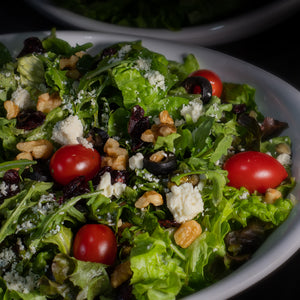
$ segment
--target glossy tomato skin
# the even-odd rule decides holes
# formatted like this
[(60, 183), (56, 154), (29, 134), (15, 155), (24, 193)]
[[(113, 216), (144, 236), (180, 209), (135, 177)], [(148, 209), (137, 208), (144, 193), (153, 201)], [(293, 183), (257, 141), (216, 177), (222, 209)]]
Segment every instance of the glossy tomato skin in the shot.
[(99, 170), (101, 166), (101, 157), (99, 153), (95, 150), (90, 148), (85, 147), (80, 144), (64, 145), (56, 151), (53, 155), (50, 161), (50, 171), (52, 176), (55, 181), (63, 185), (67, 184), (74, 179), (79, 176), (85, 176), (86, 181), (87, 181), (93, 178)]
[[(201, 76), (207, 79), (211, 83), (212, 89), (212, 95), (220, 98), (222, 93), (223, 87), (223, 86), (222, 82), (220, 78), (217, 74), (210, 70), (205, 69), (201, 69), (196, 71), (195, 71), (189, 75), (190, 77), (197, 76)], [(194, 90), (194, 93), (200, 93), (200, 91), (197, 91), (197, 86)]]
[(236, 154), (227, 160), (224, 165), (223, 168), (228, 171), (228, 177), (229, 181), (228, 185), (232, 186), (236, 188), (244, 187), (248, 189), (252, 193), (257, 190), (260, 193), (265, 193), (268, 188), (274, 188), (278, 186), (285, 178), (287, 178), (288, 174), (282, 164), (279, 163), (276, 159), (271, 156), (267, 154), (255, 151), (247, 151)]
[(116, 259), (117, 251), (117, 243), (116, 238), (112, 230), (108, 226), (101, 224), (87, 224), (80, 228), (75, 237), (73, 245), (73, 254), (76, 259), (80, 260), (100, 263), (108, 265), (112, 265)]

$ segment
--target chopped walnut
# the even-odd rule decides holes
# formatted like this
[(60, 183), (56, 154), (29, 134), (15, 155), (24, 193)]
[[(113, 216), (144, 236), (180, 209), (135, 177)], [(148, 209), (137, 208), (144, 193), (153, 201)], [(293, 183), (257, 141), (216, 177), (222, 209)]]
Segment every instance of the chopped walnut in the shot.
[(268, 188), (266, 192), (264, 198), (264, 202), (268, 203), (269, 204), (273, 204), (275, 203), (277, 199), (281, 198), (282, 196), (281, 192), (275, 189), (271, 188)]
[(16, 160), (20, 160), (24, 159), (29, 160), (33, 160), (33, 158), (30, 152), (23, 152), (19, 153), (16, 157)]
[(169, 114), (167, 110), (162, 111), (159, 115), (160, 123), (165, 124), (174, 125), (174, 121), (173, 120)]
[(286, 154), (291, 155), (291, 149), (289, 145), (285, 143), (279, 143), (276, 147), (276, 152), (280, 154)]
[(105, 166), (110, 166), (112, 169), (117, 170), (124, 170), (127, 168), (128, 160), (128, 151), (125, 149), (120, 147), (119, 142), (111, 138), (109, 138), (105, 144), (104, 147), (104, 151), (107, 155), (102, 158), (102, 167)]
[(82, 52), (78, 52), (68, 58), (61, 58), (60, 61), (60, 69), (62, 70), (67, 69), (67, 76), (74, 79), (78, 79), (80, 76), (80, 72), (76, 69), (76, 65), (80, 57), (81, 58), (84, 54), (85, 56), (85, 53), (81, 51)]
[(66, 69), (75, 69), (76, 67), (77, 61), (78, 63), (79, 57), (77, 55), (73, 55), (68, 58), (61, 58), (59, 63), (60, 67), (61, 70)]
[[(29, 153), (33, 158), (38, 159), (45, 159), (49, 158), (52, 154), (53, 150), (53, 146), (51, 142), (50, 141), (41, 139), (42, 140), (31, 141), (25, 142), (21, 142), (16, 145), (17, 149), (23, 153)], [(28, 154), (23, 154), (23, 156), (27, 155)], [(20, 153), (19, 156), (20, 158)]]
[(4, 108), (6, 109), (7, 113), (6, 118), (9, 119), (9, 120), (17, 117), (20, 111), (20, 110), (19, 106), (12, 101), (10, 100), (4, 102)]
[(163, 204), (163, 200), (162, 195), (158, 193), (155, 191), (146, 191), (135, 203), (135, 207), (140, 208), (142, 208), (141, 209), (146, 207), (150, 204), (152, 204), (155, 206), (159, 206)]
[(58, 93), (56, 93), (49, 95), (49, 93), (43, 93), (45, 94), (41, 94), (38, 98), (37, 106), (37, 110), (42, 112), (44, 113), (48, 113), (52, 110), (61, 105), (62, 101)]
[(169, 114), (168, 111), (164, 110), (159, 115), (160, 124), (153, 124), (151, 128), (142, 133), (141, 138), (142, 141), (155, 143), (159, 135), (164, 137), (176, 132), (177, 130), (173, 120)]
[(183, 248), (187, 248), (188, 247), (193, 243), (195, 239), (201, 235), (202, 231), (201, 225), (196, 221), (195, 220), (191, 220), (181, 224), (179, 228), (175, 231), (174, 236), (174, 237), (176, 244)]
[(167, 155), (163, 150), (159, 150), (161, 151), (158, 151), (152, 154), (149, 158), (150, 161), (155, 162), (161, 162)]

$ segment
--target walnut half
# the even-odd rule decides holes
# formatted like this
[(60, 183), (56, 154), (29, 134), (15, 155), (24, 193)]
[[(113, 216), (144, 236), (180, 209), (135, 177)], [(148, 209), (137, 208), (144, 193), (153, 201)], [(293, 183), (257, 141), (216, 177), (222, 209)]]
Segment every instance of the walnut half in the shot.
[(191, 220), (181, 224), (174, 234), (174, 237), (176, 244), (183, 248), (187, 248), (189, 246), (193, 243), (195, 239), (201, 235), (202, 231), (201, 225), (196, 221), (195, 220)]
[(20, 157), (30, 157), (29, 154), (34, 158), (37, 159), (45, 159), (49, 158), (52, 154), (53, 150), (53, 146), (51, 142), (47, 140), (43, 139), (40, 140), (23, 142), (21, 142), (16, 145), (17, 149), (23, 153), (25, 153), (22, 155), (18, 154), (17, 158), (20, 159)]
[(37, 110), (42, 112), (44, 113), (48, 113), (57, 107), (61, 105), (62, 101), (58, 93), (51, 94), (51, 95), (48, 93), (43, 93), (45, 94), (41, 94), (38, 98), (37, 106)]
[(164, 137), (176, 132), (177, 130), (173, 120), (169, 114), (168, 111), (164, 110), (159, 115), (160, 124), (153, 124), (151, 128), (142, 133), (141, 138), (142, 141), (147, 142), (151, 142), (155, 144), (156, 141), (159, 135)]
[(113, 169), (116, 170), (124, 170), (127, 168), (128, 160), (128, 151), (125, 149), (120, 147), (119, 142), (113, 139), (114, 138), (109, 138), (105, 144), (104, 147), (104, 151), (107, 155), (102, 158), (101, 166), (109, 166)]

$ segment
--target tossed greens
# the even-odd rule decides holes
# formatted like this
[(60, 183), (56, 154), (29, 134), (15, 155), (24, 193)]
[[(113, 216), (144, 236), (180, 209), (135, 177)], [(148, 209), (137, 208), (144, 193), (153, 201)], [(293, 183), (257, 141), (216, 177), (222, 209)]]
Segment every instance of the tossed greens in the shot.
[[(201, 67), (193, 54), (187, 55), (182, 62), (169, 61), (166, 56), (144, 47), (141, 41), (118, 43), (105, 48), (95, 55), (89, 54), (91, 43), (73, 46), (52, 33), (42, 40), (30, 36), (18, 57), (11, 56), (5, 45), (0, 45), (0, 299), (179, 299), (206, 287), (221, 279), (250, 258), (272, 231), (285, 221), (294, 205), (289, 195), (296, 183), (291, 173), (292, 154), (290, 137), (278, 136), (288, 125), (261, 114), (255, 101), (255, 89), (249, 85), (223, 82), (222, 96), (210, 95), (209, 103), (202, 103), (202, 93), (189, 93), (181, 83)], [(228, 170), (223, 168), (223, 163), (236, 154), (245, 151), (265, 152), (281, 164), (287, 174), (279, 185), (270, 187), (265, 193), (251, 192), (244, 186), (234, 187), (228, 180)], [(101, 224), (112, 231), (117, 244), (117, 253), (112, 263), (77, 258), (75, 242), (80, 231), (86, 224)], [(59, 169), (54, 162), (60, 150), (68, 146), (82, 147), (92, 160), (101, 158), (92, 176), (78, 173), (65, 184), (57, 174)], [(72, 165), (60, 173), (62, 177), (76, 170)], [(66, 155), (59, 164), (63, 167), (70, 158)]]

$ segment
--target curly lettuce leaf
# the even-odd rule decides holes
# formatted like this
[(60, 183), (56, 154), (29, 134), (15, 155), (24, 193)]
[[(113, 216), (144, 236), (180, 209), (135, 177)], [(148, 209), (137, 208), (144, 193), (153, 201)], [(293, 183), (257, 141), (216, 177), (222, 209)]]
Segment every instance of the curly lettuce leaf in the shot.
[(134, 246), (131, 252), (130, 260), (133, 273), (131, 280), (131, 284), (133, 284), (133, 293), (137, 299), (175, 299), (175, 297), (179, 292), (184, 283), (186, 275), (179, 263), (178, 259), (173, 256), (172, 243), (168, 232), (164, 231), (159, 227), (158, 227), (151, 236), (147, 233), (137, 235), (134, 241)]
[(45, 70), (43, 62), (39, 57), (40, 56), (31, 55), (29, 56), (24, 56), (19, 58), (17, 62), (18, 62), (17, 71), (19, 72), (22, 85), (32, 87), (38, 89), (40, 88), (40, 85), (45, 83), (44, 74), (45, 74)]
[(244, 226), (246, 226), (247, 222), (251, 217), (255, 217), (265, 222), (270, 222), (276, 226), (280, 225), (288, 216), (293, 206), (290, 200), (286, 199), (279, 199), (273, 204), (269, 204), (262, 201), (262, 197), (253, 195), (252, 196), (235, 202), (235, 209), (233, 213), (233, 217), (240, 222)]

